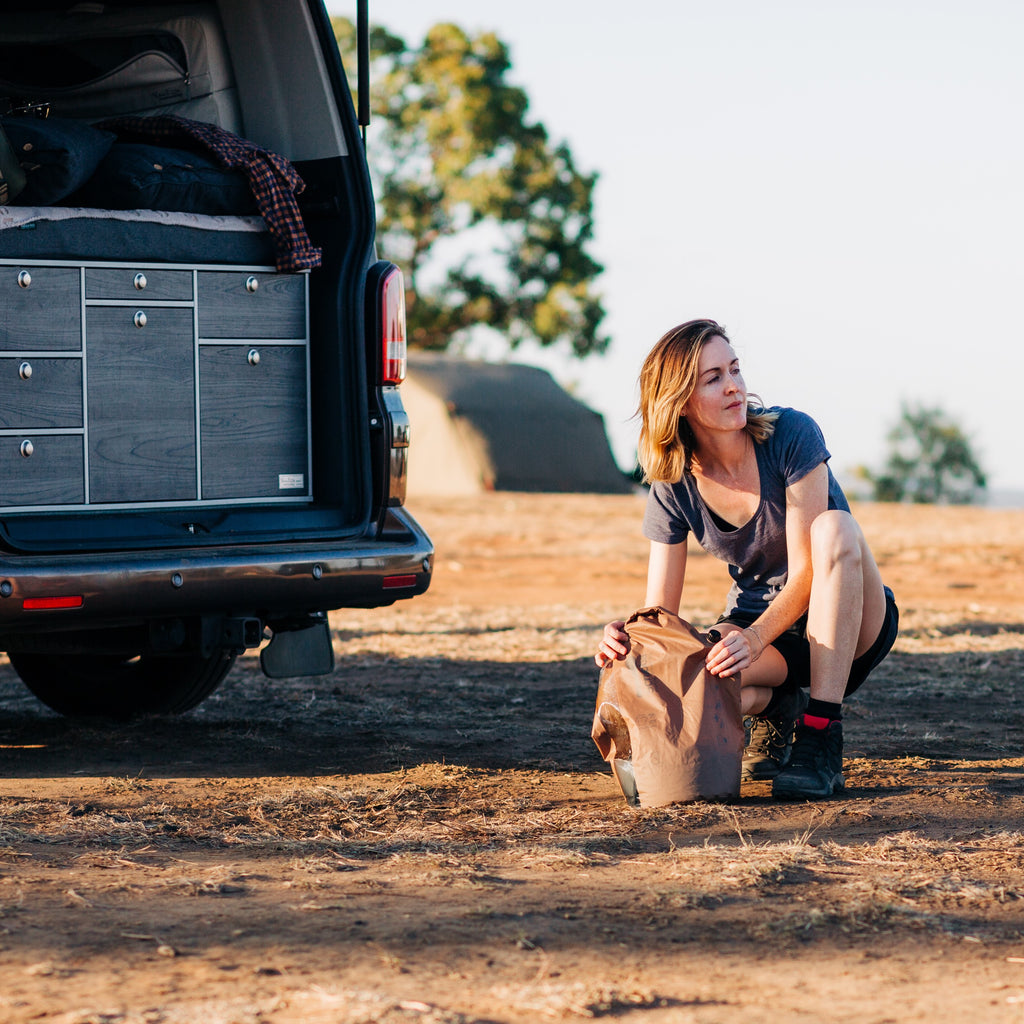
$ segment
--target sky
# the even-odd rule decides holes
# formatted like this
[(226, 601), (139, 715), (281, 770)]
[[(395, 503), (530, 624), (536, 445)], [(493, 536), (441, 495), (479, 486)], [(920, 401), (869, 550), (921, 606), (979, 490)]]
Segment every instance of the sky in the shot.
[[(561, 352), (517, 349), (509, 359), (541, 365), (603, 416), (619, 464), (631, 468), (636, 440), (636, 379), (643, 358), (664, 331), (688, 319), (707, 316), (724, 324), (738, 352), (748, 386), (769, 404), (799, 407), (820, 422), (840, 478), (859, 464), (880, 468), (903, 401), (944, 409), (970, 437), (994, 491), (1024, 491), (1024, 458), (1018, 409), (1024, 365), (1020, 308), (1024, 299), (1024, 5), (1012, 0), (659, 0), (614, 6), (577, 0), (521, 0), (509, 5), (468, 0), (370, 0), (370, 17), (414, 46), (432, 23), (450, 20), (470, 32), (493, 30), (511, 49), (510, 79), (530, 96), (529, 119), (543, 122), (553, 140), (568, 142), (579, 170), (598, 173), (592, 255), (606, 267), (600, 279), (612, 342), (608, 355), (578, 361)], [(328, 0), (330, 12), (354, 17), (354, 2)]]

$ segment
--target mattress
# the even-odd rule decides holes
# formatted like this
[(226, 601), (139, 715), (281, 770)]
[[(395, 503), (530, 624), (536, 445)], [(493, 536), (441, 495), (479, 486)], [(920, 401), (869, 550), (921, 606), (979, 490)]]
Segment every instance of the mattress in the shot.
[(0, 207), (0, 258), (52, 260), (98, 260), (114, 262), (178, 262), (191, 264), (218, 263), (275, 265), (275, 246), (264, 221), (260, 216), (227, 216), (144, 210), (110, 210), (75, 207), (6, 207)]

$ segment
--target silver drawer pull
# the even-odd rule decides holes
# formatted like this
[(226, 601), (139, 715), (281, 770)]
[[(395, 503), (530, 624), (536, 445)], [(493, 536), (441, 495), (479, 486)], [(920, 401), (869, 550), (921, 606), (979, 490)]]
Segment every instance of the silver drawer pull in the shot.
[(147, 322), (147, 315), (142, 311), (137, 311), (133, 318), (134, 325), (138, 328), (142, 328), (146, 326)]
[(249, 276), (246, 281), (245, 286), (247, 292), (251, 294), (256, 293), (259, 287), (259, 282), (257, 277), (253, 276)]
[(19, 369), (19, 378), (26, 381), (32, 377), (33, 369), (29, 362), (25, 361), (20, 364)]
[(18, 282), (19, 286), (26, 289), (31, 286), (32, 278), (30, 273), (26, 270), (21, 270), (18, 275)]
[(247, 360), (250, 366), (256, 367), (260, 361), (260, 352), (254, 348), (247, 353)]
[(31, 440), (26, 439), (21, 442), (19, 450), (22, 457), (27, 458), (31, 457), (34, 451), (34, 446)]
[(133, 284), (136, 290), (142, 291), (146, 288), (148, 283), (145, 274), (140, 272), (135, 275), (133, 279)]

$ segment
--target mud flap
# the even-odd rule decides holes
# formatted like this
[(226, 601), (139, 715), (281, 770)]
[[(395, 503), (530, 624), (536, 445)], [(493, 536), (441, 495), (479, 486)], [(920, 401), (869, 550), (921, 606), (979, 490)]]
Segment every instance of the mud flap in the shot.
[(334, 666), (333, 650), (328, 622), (326, 618), (302, 629), (275, 632), (271, 641), (260, 655), (261, 668), (267, 677), (276, 679), (297, 676), (325, 675), (331, 672)]

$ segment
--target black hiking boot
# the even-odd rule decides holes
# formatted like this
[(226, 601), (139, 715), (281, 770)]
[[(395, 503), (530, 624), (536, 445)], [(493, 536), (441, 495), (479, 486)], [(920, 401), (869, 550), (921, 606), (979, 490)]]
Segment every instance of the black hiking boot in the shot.
[(845, 781), (842, 773), (843, 761), (843, 741), (841, 721), (833, 719), (825, 729), (816, 729), (806, 725), (801, 721), (797, 727), (789, 763), (775, 778), (773, 784), (773, 797), (777, 799), (801, 800), (826, 798), (845, 789)]
[(744, 781), (773, 780), (790, 761), (792, 744), (796, 726), (807, 706), (808, 696), (802, 688), (797, 687), (787, 694), (769, 716), (749, 716), (744, 721), (747, 734), (742, 760), (741, 777)]

